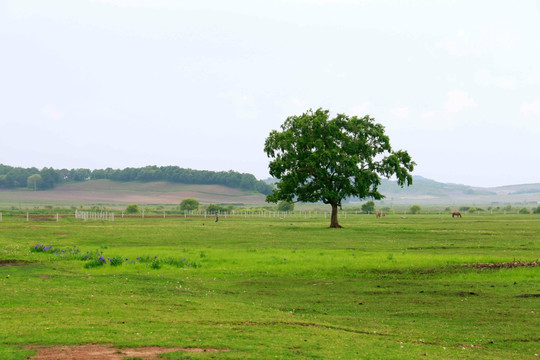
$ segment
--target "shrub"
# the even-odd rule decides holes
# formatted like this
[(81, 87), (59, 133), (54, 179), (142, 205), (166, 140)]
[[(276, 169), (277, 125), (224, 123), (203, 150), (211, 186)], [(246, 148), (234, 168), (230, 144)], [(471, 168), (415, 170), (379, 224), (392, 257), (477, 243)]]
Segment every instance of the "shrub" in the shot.
[(412, 214), (419, 214), (421, 210), (421, 207), (418, 205), (413, 205), (412, 207), (411, 205), (410, 212)]
[(227, 211), (227, 208), (214, 204), (210, 204), (206, 207), (206, 211), (211, 214), (224, 212)]
[(182, 200), (179, 206), (180, 206), (180, 210), (197, 210), (199, 207), (199, 201), (193, 198), (186, 198)]
[(519, 210), (519, 214), (530, 214), (530, 211), (526, 208), (524, 207)]
[(105, 258), (103, 258), (103, 256), (98, 257), (100, 258), (92, 258), (83, 266), (86, 268), (92, 268), (102, 266), (107, 263), (106, 262)]
[(536, 214), (540, 214), (540, 206), (539, 206), (533, 210), (533, 213)]
[(125, 210), (126, 214), (136, 214), (140, 213), (140, 209), (138, 205), (136, 204), (129, 204), (126, 208)]
[(373, 201), (369, 201), (365, 203), (361, 206), (362, 211), (365, 213), (374, 213), (375, 211), (375, 204)]
[(112, 258), (108, 258), (109, 262), (111, 266), (115, 266), (122, 265), (122, 264), (124, 261), (122, 257), (116, 256)]
[(294, 211), (294, 203), (292, 202), (286, 201), (282, 201), (278, 203), (277, 210), (283, 212)]
[(55, 251), (52, 246), (46, 246), (41, 244), (37, 244), (34, 246), (30, 248), (31, 252), (41, 252), (50, 253), (54, 253)]

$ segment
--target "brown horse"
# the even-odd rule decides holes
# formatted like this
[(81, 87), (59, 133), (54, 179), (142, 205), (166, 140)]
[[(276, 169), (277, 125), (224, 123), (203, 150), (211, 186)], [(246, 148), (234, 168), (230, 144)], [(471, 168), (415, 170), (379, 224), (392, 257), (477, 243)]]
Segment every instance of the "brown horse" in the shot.
[(462, 216), (460, 212), (453, 212), (452, 214), (452, 218), (457, 217), (462, 218)]
[(376, 213), (376, 218), (380, 218), (381, 217), (381, 213), (379, 212)]

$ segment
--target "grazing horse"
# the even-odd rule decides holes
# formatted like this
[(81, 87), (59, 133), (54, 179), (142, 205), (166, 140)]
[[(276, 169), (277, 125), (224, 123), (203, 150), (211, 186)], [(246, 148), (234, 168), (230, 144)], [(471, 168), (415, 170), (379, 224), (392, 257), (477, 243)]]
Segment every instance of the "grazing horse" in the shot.
[(376, 218), (380, 218), (381, 217), (381, 213), (379, 212), (376, 213)]
[(462, 216), (460, 212), (453, 212), (452, 214), (452, 218), (457, 217), (462, 218)]

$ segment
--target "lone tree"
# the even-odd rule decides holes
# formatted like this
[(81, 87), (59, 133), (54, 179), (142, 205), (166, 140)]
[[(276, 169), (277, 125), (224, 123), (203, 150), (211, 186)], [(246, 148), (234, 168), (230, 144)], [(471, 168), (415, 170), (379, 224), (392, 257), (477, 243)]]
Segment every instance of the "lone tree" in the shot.
[(374, 213), (375, 211), (375, 203), (371, 200), (367, 202), (363, 204), (362, 204), (361, 208), (363, 212), (367, 214)]
[(181, 210), (197, 210), (199, 207), (199, 201), (193, 198), (186, 198), (181, 201), (180, 205), (179, 205)]
[(388, 178), (395, 176), (400, 186), (412, 184), (412, 171), (415, 164), (405, 150), (393, 151), (382, 125), (376, 123), (367, 115), (361, 118), (338, 114), (335, 118), (329, 119), (329, 111), (320, 108), (315, 111), (310, 110), (299, 116), (289, 116), (281, 127), (281, 131), (272, 131), (266, 139), (264, 150), (271, 159), (269, 166), (270, 174), (279, 180), (276, 184), (276, 189), (265, 199), (269, 202), (286, 201), (316, 202), (321, 201), (332, 206), (331, 228), (340, 228), (337, 215), (343, 199), (350, 197), (378, 199), (385, 197), (377, 191), (381, 183), (380, 176)]

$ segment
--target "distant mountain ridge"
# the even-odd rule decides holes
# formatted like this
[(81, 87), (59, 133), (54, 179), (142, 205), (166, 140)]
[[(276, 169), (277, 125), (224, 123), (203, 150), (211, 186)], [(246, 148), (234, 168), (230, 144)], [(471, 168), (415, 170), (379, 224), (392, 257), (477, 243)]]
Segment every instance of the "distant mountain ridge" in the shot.
[(379, 191), (387, 197), (381, 202), (387, 202), (390, 200), (397, 204), (408, 203), (415, 201), (419, 203), (436, 204), (446, 203), (451, 204), (534, 204), (540, 203), (540, 183), (530, 184), (511, 185), (495, 187), (476, 187), (467, 185), (439, 182), (417, 175), (413, 177), (413, 185), (403, 188), (399, 187), (395, 181), (383, 179)]
[[(379, 190), (386, 198), (378, 203), (402, 205), (415, 203), (416, 204), (431, 204), (436, 205), (446, 204), (450, 205), (505, 204), (535, 204), (540, 203), (540, 183), (512, 185), (493, 187), (476, 187), (462, 184), (446, 183), (440, 182), (426, 178), (422, 176), (415, 175), (411, 186), (402, 188), (394, 181), (386, 179), (381, 179), (381, 184)], [(368, 201), (365, 199), (360, 200), (351, 198), (346, 202), (351, 203)], [(269, 178), (264, 181), (270, 184), (274, 184), (278, 179)]]
[(269, 194), (272, 190), (272, 186), (260, 180), (256, 179), (254, 175), (232, 171), (220, 171), (196, 170), (174, 166), (147, 166), (140, 168), (108, 169), (64, 169), (42, 168), (44, 169), (14, 167), (0, 164), (0, 189), (32, 188), (36, 190), (45, 190), (52, 189), (59, 185), (92, 180), (104, 179), (123, 182), (129, 181), (152, 182), (157, 182), (161, 181), (174, 183), (189, 184), (221, 185), (233, 188), (265, 194)]

